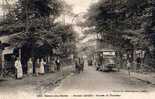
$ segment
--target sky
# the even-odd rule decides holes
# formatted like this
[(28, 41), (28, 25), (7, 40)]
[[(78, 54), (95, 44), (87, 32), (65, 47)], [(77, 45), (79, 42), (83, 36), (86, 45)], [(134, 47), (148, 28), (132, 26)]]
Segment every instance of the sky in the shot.
[[(72, 12), (75, 14), (79, 15), (81, 18), (83, 14), (84, 15), (87, 11), (88, 8), (89, 10), (90, 5), (91, 5), (99, 0), (64, 0), (66, 3), (72, 7)], [(72, 23), (72, 18), (73, 20), (74, 16), (71, 16), (65, 15), (65, 22), (68, 23)], [(63, 21), (64, 20), (64, 16), (63, 14), (61, 18), (60, 16), (60, 20)], [(79, 20), (79, 18), (80, 17), (77, 18), (77, 16), (74, 20), (74, 22), (77, 20)], [(84, 19), (80, 19), (81, 20), (82, 20)]]
[[(73, 24), (77, 22), (78, 21), (82, 20), (83, 21), (82, 17), (83, 19), (82, 15), (84, 15), (92, 4), (98, 1), (99, 0), (65, 0), (68, 5), (72, 6), (72, 9), (73, 13), (78, 15), (81, 17), (76, 17), (73, 23)], [(68, 23), (72, 23), (72, 22), (74, 18), (74, 16), (65, 16), (65, 22)], [(80, 27), (74, 26), (74, 30), (78, 32), (79, 34), (79, 36), (83, 36), (83, 34)]]
[(86, 12), (89, 7), (92, 3), (99, 1), (97, 0), (65, 0), (68, 4), (72, 6), (73, 10), (73, 12), (77, 14), (82, 12)]

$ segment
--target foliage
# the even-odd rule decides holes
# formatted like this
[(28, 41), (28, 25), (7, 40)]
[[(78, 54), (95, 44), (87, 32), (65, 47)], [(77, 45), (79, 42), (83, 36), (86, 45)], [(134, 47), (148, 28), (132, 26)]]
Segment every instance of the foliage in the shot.
[(113, 45), (114, 46), (123, 49), (137, 47), (144, 47), (149, 46), (147, 45), (150, 44), (145, 42), (149, 42), (147, 37), (146, 39), (147, 26), (148, 27), (146, 24), (149, 20), (150, 15), (151, 17), (151, 5), (149, 0), (100, 0), (99, 2), (91, 6), (90, 10), (89, 8), (88, 18), (88, 22), (87, 22), (89, 27), (94, 27), (95, 25), (95, 29), (96, 33), (98, 33), (102, 36), (102, 40)]
[[(0, 30), (4, 35), (4, 31), (7, 34), (11, 34), (19, 32), (25, 32), (25, 29), (28, 28), (30, 32), (33, 31), (34, 31), (38, 28), (40, 29), (42, 26), (42, 29), (46, 29), (49, 28), (50, 23), (53, 23), (55, 19), (59, 16), (62, 11), (63, 7), (62, 6), (62, 2), (61, 2), (57, 0), (18, 0), (16, 3), (15, 7), (14, 9), (9, 11), (9, 12), (6, 16), (6, 17), (0, 24)], [(28, 24), (28, 26), (25, 25)]]
[[(74, 32), (71, 27), (70, 25), (63, 25), (59, 23), (56, 23), (55, 20), (60, 16), (63, 11), (64, 7), (63, 9), (65, 3), (61, 1), (57, 0), (19, 0), (16, 4), (16, 5), (15, 9), (9, 12), (7, 16), (6, 20), (3, 20), (0, 25), (1, 26), (0, 31), (7, 35), (9, 34), (13, 34), (15, 35), (11, 36), (10, 43), (11, 43), (15, 46), (19, 47), (23, 47), (23, 50), (30, 53), (33, 56), (39, 55), (39, 56), (52, 54), (53, 50), (53, 49), (57, 49), (62, 50), (63, 46), (65, 46), (65, 50), (68, 49), (68, 50), (72, 49), (72, 51), (74, 47), (73, 43), (70, 42), (74, 42), (75, 36), (74, 37)], [(69, 52), (64, 55), (69, 55)], [(41, 55), (37, 54), (39, 53), (43, 53)]]

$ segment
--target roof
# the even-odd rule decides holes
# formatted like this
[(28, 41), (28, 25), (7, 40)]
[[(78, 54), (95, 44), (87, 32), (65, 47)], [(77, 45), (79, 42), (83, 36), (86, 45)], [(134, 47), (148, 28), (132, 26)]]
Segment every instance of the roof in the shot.
[(7, 47), (7, 49), (6, 47), (4, 51), (3, 49), (3, 54), (12, 54), (13, 53), (13, 49), (15, 49), (11, 47)]

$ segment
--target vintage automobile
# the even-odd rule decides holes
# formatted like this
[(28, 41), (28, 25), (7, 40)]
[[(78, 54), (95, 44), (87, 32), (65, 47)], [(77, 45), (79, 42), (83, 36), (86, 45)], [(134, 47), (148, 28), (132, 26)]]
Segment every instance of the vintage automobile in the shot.
[(114, 71), (116, 68), (115, 57), (116, 59), (115, 51), (113, 50), (105, 50), (104, 49), (96, 51), (96, 70), (99, 71)]

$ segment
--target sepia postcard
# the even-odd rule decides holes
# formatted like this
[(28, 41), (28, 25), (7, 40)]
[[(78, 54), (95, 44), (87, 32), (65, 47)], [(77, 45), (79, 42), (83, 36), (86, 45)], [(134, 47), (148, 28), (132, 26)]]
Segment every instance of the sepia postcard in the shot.
[(155, 99), (155, 0), (0, 0), (0, 99)]

